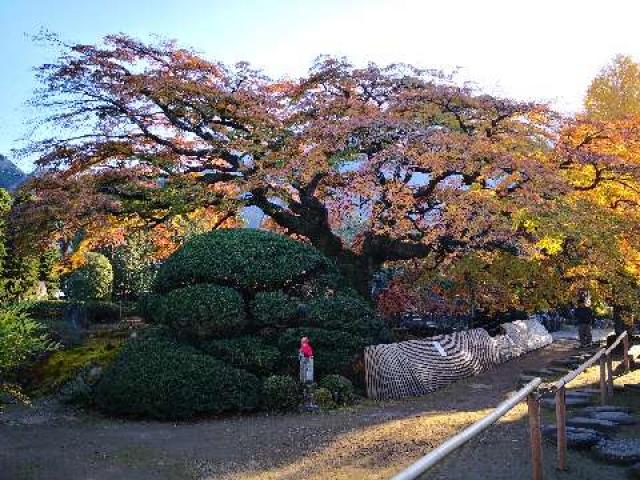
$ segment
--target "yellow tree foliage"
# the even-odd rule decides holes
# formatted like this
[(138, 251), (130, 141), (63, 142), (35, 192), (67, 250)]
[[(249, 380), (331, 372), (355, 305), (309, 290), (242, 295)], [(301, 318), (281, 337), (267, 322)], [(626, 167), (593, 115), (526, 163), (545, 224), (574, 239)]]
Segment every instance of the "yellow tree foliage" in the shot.
[(630, 115), (640, 115), (640, 65), (627, 55), (617, 55), (610, 64), (605, 67), (601, 71), (593, 80), (589, 87), (584, 101), (585, 111), (588, 117), (597, 120), (615, 120), (624, 118)]

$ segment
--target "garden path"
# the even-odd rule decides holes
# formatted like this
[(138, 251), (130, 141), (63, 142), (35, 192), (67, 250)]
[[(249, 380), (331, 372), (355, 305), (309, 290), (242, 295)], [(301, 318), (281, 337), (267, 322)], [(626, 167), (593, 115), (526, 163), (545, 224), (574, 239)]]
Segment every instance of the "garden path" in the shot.
[[(425, 397), (385, 402), (366, 401), (355, 407), (321, 414), (289, 415), (259, 415), (203, 420), (191, 423), (124, 421), (70, 411), (50, 402), (41, 402), (32, 410), (15, 407), (0, 416), (0, 480), (112, 480), (244, 479), (255, 480), (280, 479), (385, 479), (410, 463), (457, 431), (480, 418), (515, 389), (523, 372), (543, 368), (553, 360), (571, 355), (574, 343), (558, 342), (548, 347), (506, 363), (480, 375), (457, 383)], [(484, 435), (447, 459), (430, 477), (445, 480), (484, 478), (500, 479), (527, 478), (529, 473), (525, 408), (520, 405)], [(564, 474), (555, 478), (552, 446), (545, 446), (547, 478), (606, 480), (621, 477), (623, 469), (595, 463), (586, 457), (580, 460), (579, 476)]]

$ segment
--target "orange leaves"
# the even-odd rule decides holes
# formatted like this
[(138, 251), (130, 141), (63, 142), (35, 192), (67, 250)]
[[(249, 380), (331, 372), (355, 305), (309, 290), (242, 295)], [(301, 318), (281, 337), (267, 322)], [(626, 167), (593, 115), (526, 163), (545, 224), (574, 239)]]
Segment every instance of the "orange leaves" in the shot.
[[(109, 36), (102, 45), (78, 45), (52, 65), (42, 68), (43, 94), (35, 102), (44, 110), (54, 105), (60, 113), (48, 118), (54, 122), (62, 120), (73, 134), (33, 146), (42, 155), (41, 164), (60, 185), (47, 189), (44, 183), (33, 184), (37, 200), (30, 206), (49, 210), (48, 232), (63, 237), (109, 215), (137, 219), (162, 233), (158, 241), (166, 253), (174, 243), (173, 221), (180, 223), (196, 212), (210, 210), (206, 219), (235, 214), (242, 205), (260, 206), (288, 234), (307, 239), (333, 256), (357, 256), (369, 270), (385, 262), (438, 252), (445, 256), (469, 249), (511, 247), (520, 240), (510, 217), (520, 209), (543, 208), (558, 192), (555, 165), (548, 161), (548, 140), (553, 115), (542, 106), (479, 94), (441, 74), (399, 64), (384, 67), (372, 64), (359, 69), (343, 58), (322, 57), (301, 80), (271, 80), (247, 64), (225, 65), (207, 59), (172, 42), (150, 45), (125, 36)], [(68, 182), (77, 198), (63, 193), (63, 182)], [(63, 201), (75, 204), (70, 207), (46, 205)], [(91, 136), (78, 137), (78, 126)]]

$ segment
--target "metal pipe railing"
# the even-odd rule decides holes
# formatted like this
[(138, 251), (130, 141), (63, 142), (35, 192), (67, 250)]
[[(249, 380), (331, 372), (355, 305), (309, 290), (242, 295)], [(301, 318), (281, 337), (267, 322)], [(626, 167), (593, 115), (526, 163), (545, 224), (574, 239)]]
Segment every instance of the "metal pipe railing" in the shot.
[[(426, 472), (451, 453), (487, 429), (526, 398), (527, 399), (532, 465), (532, 480), (542, 480), (542, 444), (540, 422), (540, 393), (536, 392), (543, 382), (538, 376), (511, 397), (498, 405), (491, 413), (460, 432), (392, 478), (391, 480), (414, 480)], [(556, 408), (557, 442), (558, 468), (562, 470), (566, 469), (567, 438), (566, 433), (566, 385), (598, 361), (600, 369), (600, 386), (601, 404), (605, 403), (608, 396), (613, 394), (613, 372), (611, 354), (622, 340), (624, 346), (623, 359), (625, 371), (630, 372), (629, 339), (626, 331), (619, 335), (610, 347), (601, 349), (586, 361), (556, 382), (544, 386), (544, 390), (555, 394)]]
[(539, 377), (534, 379), (508, 399), (499, 404), (491, 413), (460, 432), (392, 478), (392, 480), (414, 480), (431, 468), (452, 452), (484, 431), (521, 402), (528, 397), (529, 422), (532, 447), (533, 471), (533, 480), (540, 480), (542, 476), (542, 453), (540, 427), (540, 414), (538, 397), (533, 393), (543, 383)]
[(605, 354), (605, 350), (601, 349), (595, 354), (577, 368), (569, 372), (565, 376), (553, 383), (549, 384), (549, 388), (554, 391), (558, 390), (573, 380), (591, 366), (597, 361)]
[(622, 340), (624, 346), (623, 359), (625, 366), (625, 371), (628, 372), (630, 368), (629, 355), (628, 356), (629, 341), (627, 332), (625, 331), (618, 336), (609, 348), (602, 348), (595, 354), (575, 369), (567, 374), (559, 380), (549, 385), (549, 390), (555, 393), (556, 427), (557, 431), (557, 469), (566, 471), (567, 453), (566, 410), (566, 385), (598, 361), (599, 363), (599, 373), (600, 401), (601, 405), (605, 405), (607, 401), (614, 394), (613, 385), (614, 374), (613, 376), (612, 353)]

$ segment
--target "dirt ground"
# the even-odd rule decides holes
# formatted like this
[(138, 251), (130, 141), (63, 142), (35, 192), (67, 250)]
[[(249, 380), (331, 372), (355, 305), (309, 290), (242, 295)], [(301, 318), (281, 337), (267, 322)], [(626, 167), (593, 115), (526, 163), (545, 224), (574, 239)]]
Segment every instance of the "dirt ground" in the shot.
[[(455, 384), (425, 397), (391, 402), (364, 402), (353, 408), (320, 414), (262, 415), (217, 419), (188, 423), (139, 422), (116, 420), (68, 410), (52, 402), (43, 402), (30, 409), (15, 407), (0, 415), (0, 480), (49, 480), (244, 479), (253, 480), (387, 479), (461, 429), (485, 415), (515, 389), (518, 376), (524, 370), (544, 367), (551, 359), (569, 356), (573, 346), (560, 342), (502, 365), (491, 371)], [(446, 480), (530, 478), (530, 469), (525, 405), (519, 405), (498, 424), (445, 460), (428, 478)], [(570, 473), (555, 473), (553, 445), (547, 445), (544, 453), (548, 479), (605, 479), (624, 478), (624, 469), (594, 463), (582, 454), (571, 452), (569, 456)], [(578, 383), (589, 383), (593, 376), (591, 372)]]

